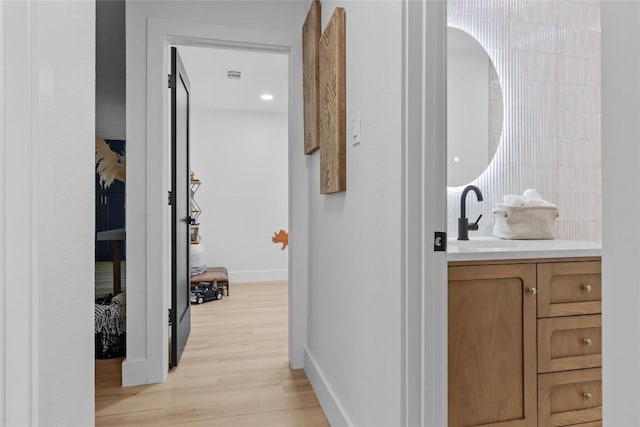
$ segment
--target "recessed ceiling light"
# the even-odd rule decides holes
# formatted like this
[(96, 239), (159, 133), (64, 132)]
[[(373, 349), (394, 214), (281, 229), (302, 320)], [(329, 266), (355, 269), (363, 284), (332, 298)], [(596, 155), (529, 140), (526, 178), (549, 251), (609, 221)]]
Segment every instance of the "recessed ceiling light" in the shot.
[(264, 101), (272, 101), (274, 98), (275, 97), (271, 94), (267, 93), (263, 94), (259, 97)]

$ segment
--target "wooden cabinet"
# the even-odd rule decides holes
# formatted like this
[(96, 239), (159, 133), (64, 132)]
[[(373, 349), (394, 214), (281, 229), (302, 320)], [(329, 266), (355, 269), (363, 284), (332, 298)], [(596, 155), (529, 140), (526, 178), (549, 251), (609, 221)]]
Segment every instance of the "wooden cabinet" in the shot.
[(602, 413), (602, 390), (601, 377), (602, 343), (601, 300), (601, 264), (598, 260), (590, 262), (573, 262), (541, 263), (537, 265), (538, 297), (538, 417), (540, 426), (572, 426), (579, 425), (592, 426), (601, 425)]
[(541, 262), (535, 260), (507, 261), (503, 264), (463, 262), (450, 264), (448, 283), (448, 407), (449, 426), (498, 426), (502, 427), (525, 426), (575, 426), (592, 427), (601, 426), (602, 400), (601, 373), (602, 334), (601, 329), (601, 290), (600, 261), (591, 259), (584, 261), (552, 260)]
[(471, 426), (475, 425), (536, 427), (536, 315), (534, 290), (536, 277), (535, 265), (515, 265), (456, 267), (449, 267), (448, 330), (449, 426)]

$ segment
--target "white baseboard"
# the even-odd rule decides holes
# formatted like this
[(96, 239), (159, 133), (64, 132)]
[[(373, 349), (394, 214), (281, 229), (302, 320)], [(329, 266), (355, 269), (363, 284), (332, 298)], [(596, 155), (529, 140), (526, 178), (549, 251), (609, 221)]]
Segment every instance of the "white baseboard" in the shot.
[(354, 425), (347, 415), (342, 404), (340, 403), (317, 363), (305, 345), (304, 350), (304, 370), (327, 418), (332, 427), (336, 427), (343, 426), (350, 427)]
[(229, 271), (229, 280), (231, 284), (241, 282), (252, 282), (288, 280), (288, 269), (282, 270), (266, 270), (244, 271)]
[(148, 384), (147, 373), (147, 359), (143, 359), (131, 360), (125, 359), (122, 364), (122, 386), (124, 387)]

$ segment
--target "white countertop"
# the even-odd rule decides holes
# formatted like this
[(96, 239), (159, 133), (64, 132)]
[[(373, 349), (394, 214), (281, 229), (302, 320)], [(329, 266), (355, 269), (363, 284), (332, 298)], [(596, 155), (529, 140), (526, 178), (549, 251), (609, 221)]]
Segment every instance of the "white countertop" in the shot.
[(447, 261), (466, 261), (499, 260), (542, 258), (592, 257), (601, 255), (601, 242), (596, 242), (561, 240), (505, 240), (494, 237), (472, 237), (467, 241), (459, 241), (455, 239), (447, 239)]

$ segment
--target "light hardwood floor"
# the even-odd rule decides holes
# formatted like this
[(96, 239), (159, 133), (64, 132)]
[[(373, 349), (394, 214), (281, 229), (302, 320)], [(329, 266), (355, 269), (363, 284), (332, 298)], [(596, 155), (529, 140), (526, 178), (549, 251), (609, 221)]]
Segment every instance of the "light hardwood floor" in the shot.
[(121, 388), (120, 359), (96, 360), (96, 426), (149, 425), (239, 426), (329, 426), (303, 370), (289, 370), (287, 352), (287, 282), (265, 282), (260, 283), (231, 283), (231, 297), (226, 296), (221, 300), (192, 306), (192, 331), (179, 366), (170, 372), (168, 381), (161, 384)]

